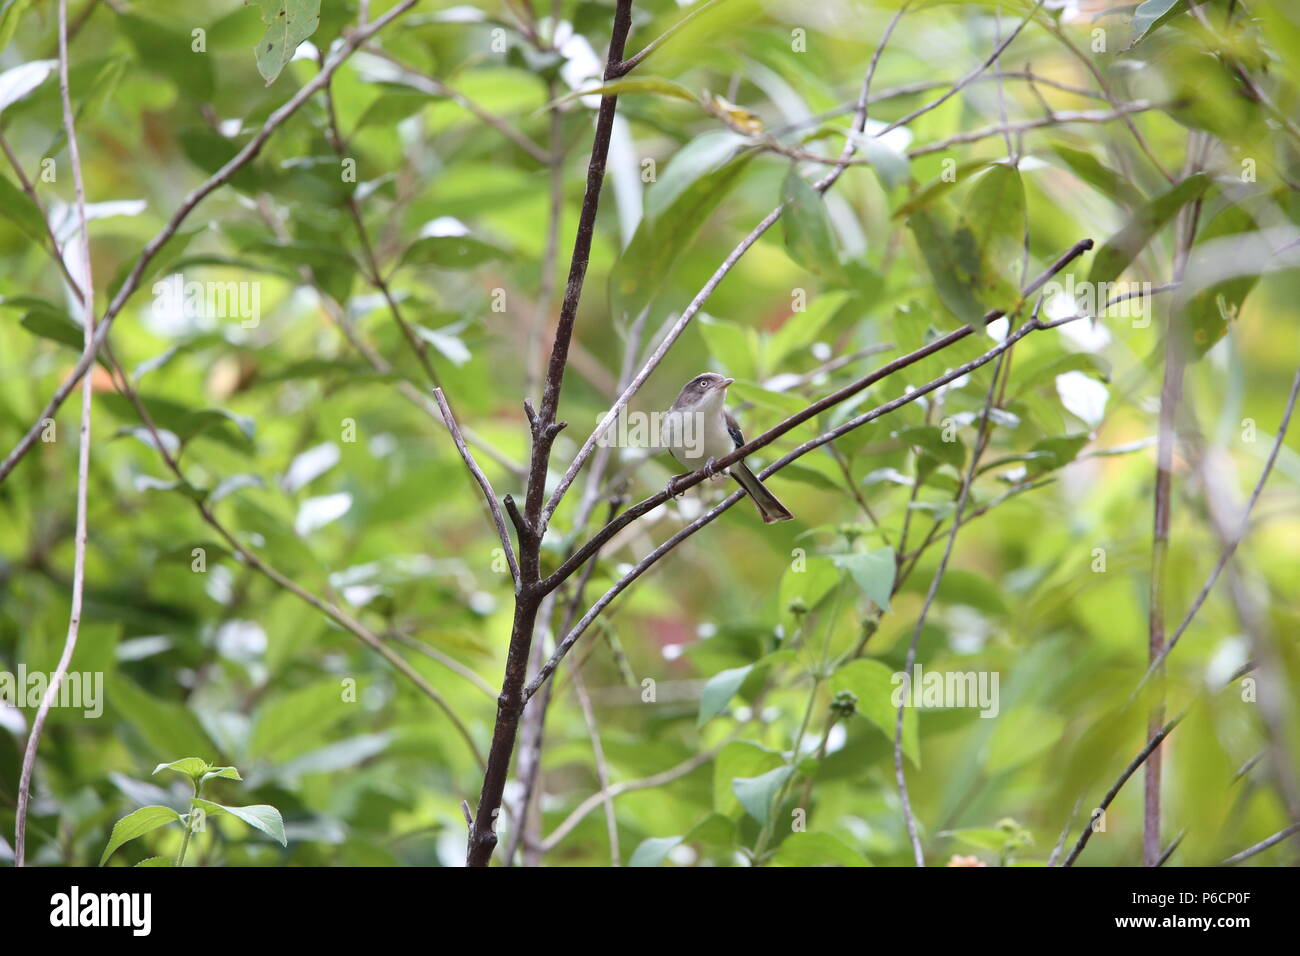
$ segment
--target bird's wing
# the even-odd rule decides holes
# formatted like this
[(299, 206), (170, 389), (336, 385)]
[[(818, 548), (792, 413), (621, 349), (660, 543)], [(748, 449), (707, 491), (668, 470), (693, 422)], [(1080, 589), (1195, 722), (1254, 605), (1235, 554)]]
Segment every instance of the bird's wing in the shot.
[(724, 411), (724, 418), (728, 432), (734, 443), (737, 448), (741, 447), (744, 443), (744, 437), (736, 421), (730, 412)]

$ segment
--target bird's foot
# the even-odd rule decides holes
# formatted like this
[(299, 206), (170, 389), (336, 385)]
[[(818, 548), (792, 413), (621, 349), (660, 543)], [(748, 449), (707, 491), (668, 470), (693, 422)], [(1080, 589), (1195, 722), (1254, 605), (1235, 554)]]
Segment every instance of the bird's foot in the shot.
[(675, 499), (685, 492), (679, 489), (679, 483), (689, 475), (687, 474), (680, 474), (671, 476), (665, 489), (670, 499)]

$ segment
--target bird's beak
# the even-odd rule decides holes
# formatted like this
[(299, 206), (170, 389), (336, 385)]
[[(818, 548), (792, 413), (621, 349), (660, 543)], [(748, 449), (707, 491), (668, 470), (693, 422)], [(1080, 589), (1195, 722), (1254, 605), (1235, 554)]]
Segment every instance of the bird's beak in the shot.
[(721, 389), (725, 389), (736, 381), (732, 378), (725, 378), (717, 387)]

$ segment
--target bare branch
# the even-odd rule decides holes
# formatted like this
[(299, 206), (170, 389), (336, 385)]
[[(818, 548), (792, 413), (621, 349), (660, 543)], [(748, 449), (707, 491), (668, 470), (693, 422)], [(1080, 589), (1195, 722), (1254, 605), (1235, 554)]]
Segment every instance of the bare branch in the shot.
[[(1137, 771), (1185, 716), (1184, 712), (1168, 722), (1154, 734), (1150, 738), (1145, 746), (1123, 771), (1095, 810), (1105, 811), (1131, 776)], [(1086, 846), (1093, 832), (1093, 820), (1091, 815), (1076, 844), (1062, 865), (1070, 868)]]
[(1043, 0), (1037, 0), (1033, 9), (1017, 26), (993, 51), (987, 59), (965, 76), (959, 80), (946, 92), (936, 99), (886, 126), (874, 135), (878, 137), (910, 122), (941, 105), (976, 79), (995, 63), (1035, 15), (1043, 4)]
[(710, 8), (724, 2), (724, 0), (706, 0), (692, 9), (680, 20), (662, 34), (653, 40), (637, 53), (614, 66), (607, 78), (614, 78), (623, 76), (635, 69), (641, 62), (662, 46), (673, 36), (693, 20)]
[(1248, 530), (1251, 514), (1260, 497), (1278, 457), (1300, 392), (1300, 368), (1298, 368), (1292, 384), (1285, 409), (1272, 447), (1256, 484), (1241, 516), (1239, 529), (1227, 543), (1205, 583), (1177, 628), (1165, 644), (1159, 655), (1152, 663), (1134, 693), (1141, 689), (1162, 666), (1170, 653), (1199, 611)]
[(434, 392), (444, 420), (459, 452), (468, 469), (481, 489), (489, 509), (510, 570), (511, 575), (517, 591), (520, 584), (519, 568), (500, 507), (491, 484), (474, 459), (467, 446), (441, 388), (435, 387)]
[(1300, 832), (1300, 822), (1292, 824), (1270, 837), (1222, 861), (1221, 866), (1232, 866), (1264, 851), (1292, 836)]
[[(38, 748), (47, 717), (69, 668), (78, 642), (84, 594), (92, 402), (93, 390), (92, 379), (85, 378), (82, 388), (82, 403), (79, 436), (76, 526), (74, 541), (74, 567), (69, 625), (60, 659), (38, 706), (26, 744), (19, 780), (15, 825), (15, 867), (25, 866), (26, 827), (32, 777)], [(59, 0), (57, 13), (59, 40), (59, 85), (63, 119), (74, 183), (82, 268), (84, 272), (81, 291), (83, 334), (83, 357), (93, 360), (95, 319), (93, 274), (86, 214), (85, 189), (69, 91), (66, 0)], [(62, 258), (56, 243), (53, 248), (57, 257)]]

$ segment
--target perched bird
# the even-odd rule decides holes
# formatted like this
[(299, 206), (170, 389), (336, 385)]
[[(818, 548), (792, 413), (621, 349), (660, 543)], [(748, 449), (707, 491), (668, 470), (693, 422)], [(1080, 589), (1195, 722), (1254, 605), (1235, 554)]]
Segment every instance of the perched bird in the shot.
[[(694, 472), (704, 466), (712, 470), (714, 462), (744, 444), (744, 438), (735, 420), (724, 408), (725, 391), (735, 380), (715, 373), (701, 373), (685, 384), (672, 406), (664, 415), (662, 425), (662, 443), (678, 461)], [(788, 520), (794, 517), (741, 460), (726, 468), (754, 501), (765, 524)], [(671, 493), (677, 477), (668, 485)]]

